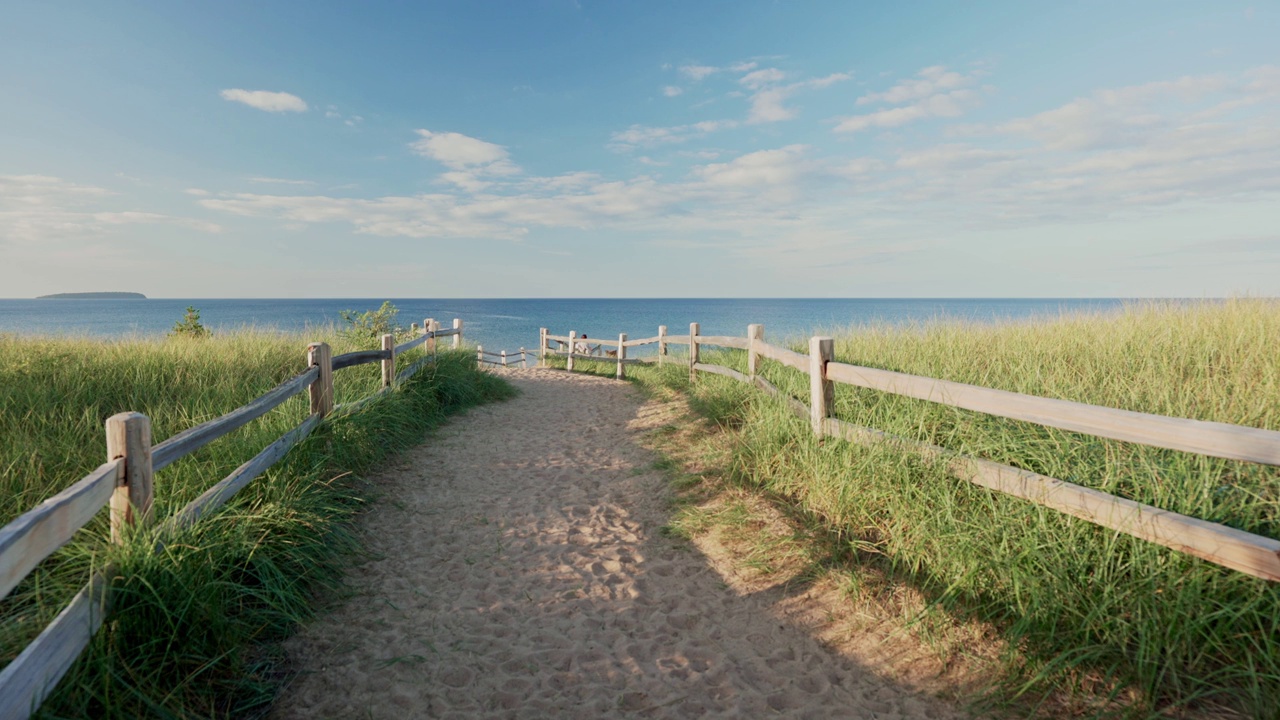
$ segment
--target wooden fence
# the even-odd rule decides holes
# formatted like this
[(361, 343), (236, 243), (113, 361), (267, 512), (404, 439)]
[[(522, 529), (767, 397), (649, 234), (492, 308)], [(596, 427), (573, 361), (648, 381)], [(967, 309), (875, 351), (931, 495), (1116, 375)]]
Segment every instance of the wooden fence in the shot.
[[(397, 346), (393, 335), (381, 336), (381, 349), (333, 356), (327, 343), (313, 343), (306, 348), (308, 369), (252, 401), (220, 417), (185, 430), (152, 447), (150, 419), (136, 412), (119, 413), (106, 420), (106, 441), (108, 461), (71, 486), (0, 528), (0, 600), (9, 594), (40, 562), (66, 543), (106, 505), (110, 504), (110, 534), (113, 543), (124, 543), (128, 527), (150, 524), (155, 472), (260, 417), (305, 390), (310, 394), (310, 415), (299, 424), (169, 518), (160, 527), (186, 528), (227, 502), (233, 495), (278, 461), (334, 411), (351, 412), (404, 381), (435, 360), (438, 338), (452, 336), (452, 348), (460, 348), (464, 323), (456, 318), (451, 330), (440, 330), (437, 321), (428, 318), (411, 339)], [(28, 718), (42, 703), (99, 629), (108, 613), (108, 589), (116, 568), (109, 566), (97, 571), (54, 620), (0, 673), (0, 719)], [(333, 371), (373, 362), (382, 363), (382, 387), (377, 393), (344, 405), (334, 406)], [(427, 352), (424, 357), (396, 373), (396, 356), (420, 346)]]
[(477, 363), (497, 365), (504, 367), (510, 367), (509, 360), (513, 364), (517, 362), (523, 367), (528, 367), (528, 360), (534, 353), (521, 346), (518, 351), (509, 353), (505, 350), (496, 353), (484, 350), (482, 346), (477, 346)]
[[(665, 362), (669, 344), (688, 344), (690, 351), (686, 360), (692, 380), (700, 371), (729, 377), (785, 399), (793, 413), (810, 423), (813, 433), (862, 444), (890, 442), (910, 448), (924, 456), (944, 460), (952, 473), (961, 479), (1266, 580), (1280, 581), (1280, 540), (1164, 510), (1065, 481), (852, 424), (834, 417), (833, 393), (836, 382), (1097, 437), (1274, 466), (1280, 464), (1280, 432), (1230, 424), (1161, 416), (1041, 397), (838, 362), (834, 361), (834, 339), (825, 337), (811, 337), (807, 355), (763, 342), (763, 324), (749, 324), (746, 337), (701, 335), (698, 323), (691, 323), (688, 335), (671, 336), (663, 325), (655, 337), (630, 341), (622, 334), (616, 342), (593, 339), (589, 342), (616, 347), (617, 378), (623, 378), (629, 347), (658, 344), (657, 363)], [(785, 395), (758, 374), (762, 360), (771, 360), (809, 375), (810, 404)], [(548, 355), (565, 356), (568, 370), (573, 370), (575, 359), (602, 359), (573, 351), (579, 338), (572, 330), (568, 336), (554, 336), (541, 329), (539, 355), (544, 366)], [(748, 373), (701, 361), (699, 349), (704, 345), (746, 350)], [(565, 344), (565, 351), (548, 347), (551, 341)]]

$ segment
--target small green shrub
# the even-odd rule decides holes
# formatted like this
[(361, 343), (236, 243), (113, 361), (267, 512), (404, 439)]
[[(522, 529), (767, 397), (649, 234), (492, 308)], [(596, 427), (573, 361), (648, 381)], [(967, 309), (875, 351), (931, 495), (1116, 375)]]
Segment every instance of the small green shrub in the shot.
[(193, 306), (188, 306), (182, 319), (176, 322), (169, 334), (171, 336), (197, 339), (209, 337), (211, 333), (201, 322), (199, 310)]
[(399, 310), (391, 301), (385, 301), (379, 309), (361, 312), (353, 310), (343, 310), (338, 313), (346, 325), (341, 330), (343, 336), (355, 343), (363, 345), (378, 341), (382, 335), (389, 334), (400, 336), (406, 334), (406, 329), (395, 324)]

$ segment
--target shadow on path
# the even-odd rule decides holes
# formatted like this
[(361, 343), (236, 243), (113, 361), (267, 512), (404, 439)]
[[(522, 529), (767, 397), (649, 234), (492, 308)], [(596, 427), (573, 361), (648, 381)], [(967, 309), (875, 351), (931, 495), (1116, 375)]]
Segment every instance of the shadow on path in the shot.
[(854, 718), (967, 718), (939, 700), (918, 695), (831, 651), (772, 612), (777, 592), (738, 595), (724, 583), (699, 551), (658, 531), (670, 517), (666, 476), (652, 467), (656, 456), (636, 442), (644, 428), (643, 400), (631, 385), (588, 375), (537, 369), (508, 372), (522, 396), (457, 418), (377, 480), (385, 494), (361, 522), (373, 559), (353, 569), (347, 581), (355, 594), (300, 632), (287, 647), (300, 674), (276, 705), (275, 718), (456, 718), (739, 717)]

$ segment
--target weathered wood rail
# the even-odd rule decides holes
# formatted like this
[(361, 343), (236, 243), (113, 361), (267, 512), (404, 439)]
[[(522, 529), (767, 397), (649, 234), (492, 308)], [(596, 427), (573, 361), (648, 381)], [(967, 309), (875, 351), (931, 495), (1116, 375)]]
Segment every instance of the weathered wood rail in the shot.
[(529, 358), (535, 354), (522, 346), (518, 351), (509, 352), (505, 350), (495, 352), (484, 350), (483, 346), (477, 346), (477, 362), (483, 364), (497, 365), (508, 368), (518, 362), (521, 367), (528, 367)]
[[(1069, 482), (848, 423), (834, 416), (834, 384), (841, 383), (1086, 435), (1233, 460), (1280, 466), (1280, 432), (1231, 424), (1162, 416), (1036, 396), (837, 362), (832, 338), (811, 337), (807, 354), (763, 342), (763, 325), (749, 324), (746, 337), (701, 335), (698, 323), (692, 323), (688, 335), (671, 336), (662, 325), (657, 336), (631, 342), (620, 337), (616, 376), (624, 378), (626, 347), (658, 344), (657, 363), (668, 361), (668, 344), (687, 344), (691, 348), (685, 359), (692, 379), (700, 372), (720, 375), (749, 384), (786, 401), (792, 413), (809, 422), (814, 433), (860, 444), (895, 443), (927, 457), (942, 460), (955, 477), (1269, 581), (1280, 581), (1280, 540), (1168, 511)], [(809, 405), (782, 392), (758, 374), (761, 360), (771, 360), (809, 375)], [(573, 330), (566, 336), (549, 335), (544, 327), (540, 332), (539, 358), (545, 366), (548, 356), (564, 356), (571, 372), (575, 359), (606, 360), (612, 359), (552, 349), (548, 343), (559, 341), (571, 350), (580, 339)], [(748, 373), (701, 361), (699, 347), (705, 345), (746, 350)]]
[[(306, 390), (311, 401), (307, 418), (163, 522), (161, 528), (176, 529), (189, 527), (227, 502), (236, 493), (285, 456), (335, 410), (352, 412), (373, 398), (386, 393), (435, 360), (438, 338), (451, 336), (453, 349), (461, 347), (463, 322), (456, 318), (451, 329), (441, 331), (436, 320), (428, 318), (412, 339), (397, 345), (392, 334), (381, 337), (382, 349), (333, 356), (327, 343), (314, 343), (307, 347), (307, 370), (244, 405), (213, 420), (191, 427), (152, 447), (150, 421), (145, 415), (125, 411), (106, 420), (107, 462), (61, 492), (0, 528), (0, 600), (7, 596), (39, 563), (65, 544), (105, 506), (110, 505), (110, 533), (112, 543), (127, 543), (130, 529), (150, 524), (155, 472), (260, 417)], [(36, 711), (93, 637), (109, 611), (109, 587), (116, 570), (110, 565), (98, 571), (53, 621), (0, 673), (0, 720), (25, 719)], [(383, 386), (377, 393), (344, 406), (334, 406), (333, 371), (374, 362), (382, 363)], [(417, 348), (425, 350), (424, 357), (396, 373), (396, 356)]]

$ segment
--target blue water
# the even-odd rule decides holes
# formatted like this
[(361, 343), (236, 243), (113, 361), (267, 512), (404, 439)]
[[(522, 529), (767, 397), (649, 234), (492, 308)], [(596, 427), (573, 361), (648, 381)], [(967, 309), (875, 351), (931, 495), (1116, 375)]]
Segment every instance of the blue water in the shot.
[[(432, 317), (448, 328), (454, 318), (463, 318), (465, 340), (496, 351), (536, 347), (541, 326), (556, 335), (567, 335), (570, 330), (593, 337), (616, 339), (623, 331), (631, 338), (656, 336), (658, 326), (665, 324), (671, 334), (687, 333), (689, 322), (700, 322), (702, 334), (745, 336), (748, 323), (764, 323), (766, 339), (780, 341), (867, 323), (898, 324), (941, 319), (995, 322), (1053, 317), (1065, 313), (1115, 310), (1130, 301), (1115, 299), (492, 299), (443, 300), (423, 299), (392, 299), (400, 311), (398, 319), (404, 325)], [(46, 300), (0, 300), (0, 332), (28, 334), (61, 334), (115, 337), (132, 334), (157, 335), (167, 332), (191, 304), (200, 310), (203, 323), (215, 332), (248, 326), (298, 330), (340, 322), (340, 310), (376, 310), (382, 299), (197, 299), (90, 300), (54, 299)]]

